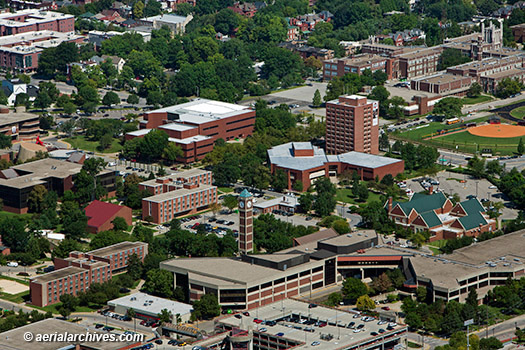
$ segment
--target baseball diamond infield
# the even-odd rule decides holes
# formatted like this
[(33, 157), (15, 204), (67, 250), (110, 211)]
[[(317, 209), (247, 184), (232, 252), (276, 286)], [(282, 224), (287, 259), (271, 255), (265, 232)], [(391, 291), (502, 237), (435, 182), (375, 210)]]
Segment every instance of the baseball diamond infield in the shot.
[(487, 125), (483, 125), (475, 127), (469, 128), (466, 130), (471, 134), (477, 136), (492, 138), (511, 138), (516, 137), (525, 136), (525, 126), (510, 125), (504, 124), (491, 124)]

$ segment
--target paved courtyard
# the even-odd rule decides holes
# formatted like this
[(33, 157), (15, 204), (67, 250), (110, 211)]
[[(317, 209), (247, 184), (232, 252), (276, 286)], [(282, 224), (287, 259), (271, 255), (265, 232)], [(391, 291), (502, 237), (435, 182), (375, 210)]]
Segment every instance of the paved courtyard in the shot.
[(10, 294), (16, 294), (24, 292), (28, 290), (29, 290), (29, 286), (10, 280), (0, 279), (0, 290), (3, 292)]

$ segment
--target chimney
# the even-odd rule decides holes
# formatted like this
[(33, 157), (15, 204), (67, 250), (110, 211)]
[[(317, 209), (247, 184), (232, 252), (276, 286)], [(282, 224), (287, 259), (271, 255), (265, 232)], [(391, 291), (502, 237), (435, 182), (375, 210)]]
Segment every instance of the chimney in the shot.
[(430, 185), (428, 192), (429, 190), (429, 195), (432, 195), (433, 193), (433, 189), (434, 191), (433, 186), (432, 184), (431, 187)]
[(393, 198), (390, 196), (388, 199), (388, 211), (389, 213), (392, 209)]

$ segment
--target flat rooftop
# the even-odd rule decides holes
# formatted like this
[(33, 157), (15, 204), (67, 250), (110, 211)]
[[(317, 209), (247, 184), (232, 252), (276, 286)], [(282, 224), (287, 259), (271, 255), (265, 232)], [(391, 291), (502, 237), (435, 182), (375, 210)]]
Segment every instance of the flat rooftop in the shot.
[(22, 112), (20, 113), (16, 113), (12, 111), (9, 112), (11, 113), (1, 114), (0, 115), (0, 127), (10, 126), (10, 125), (18, 123), (27, 121), (32, 120), (38, 121), (39, 116), (35, 114)]
[(416, 79), (415, 80), (431, 84), (445, 84), (466, 79), (471, 79), (470, 77), (466, 76), (449, 74), (447, 73), (440, 73), (442, 74), (437, 74), (432, 76)]
[(239, 115), (252, 111), (248, 106), (244, 106), (218, 101), (198, 98), (190, 102), (163, 108), (147, 112), (146, 115), (152, 114), (163, 113), (174, 114), (179, 115), (177, 121), (184, 123), (196, 124), (200, 124), (216, 120)]
[(124, 241), (126, 242), (122, 242), (105, 247), (90, 251), (87, 253), (93, 255), (102, 257), (111, 255), (118, 252), (127, 250), (142, 246), (147, 245), (146, 243), (142, 242), (134, 242)]
[(192, 305), (187, 304), (162, 298), (139, 292), (108, 301), (107, 305), (114, 306), (122, 306), (127, 308), (131, 308), (140, 313), (152, 315), (159, 315), (163, 309), (167, 309), (173, 316), (178, 314), (183, 315), (190, 314), (193, 309)]
[(175, 24), (182, 23), (186, 21), (187, 17), (183, 16), (176, 15), (170, 14), (163, 14), (161, 15), (160, 15), (149, 17), (142, 19), (142, 21), (148, 21), (152, 22), (156, 21)]
[(367, 240), (372, 239), (377, 237), (377, 233), (373, 230), (363, 230), (341, 235), (323, 240), (320, 242), (335, 246), (346, 246), (351, 245)]
[[(367, 322), (361, 321), (361, 318), (353, 318), (354, 313), (321, 306), (310, 308), (308, 303), (290, 299), (286, 299), (250, 311), (250, 316), (241, 315), (240, 319), (230, 315), (217, 322), (242, 329), (253, 328), (253, 332), (258, 332), (262, 327), (266, 328), (265, 335), (275, 336), (279, 333), (283, 333), (281, 337), (300, 343), (293, 349), (301, 349), (312, 348), (311, 343), (317, 340), (320, 344), (319, 349), (325, 350), (345, 349), (365, 343), (380, 342), (382, 337), (403, 333), (407, 331), (407, 326), (400, 324), (392, 330), (372, 337), (371, 332), (378, 332), (381, 328), (386, 330), (388, 324), (378, 325), (378, 320)], [(284, 321), (283, 319), (292, 315), (303, 318), (308, 318), (328, 322), (327, 326), (321, 328), (314, 325), (310, 326)], [(253, 322), (255, 316), (263, 320), (273, 320), (278, 322), (274, 327), (259, 325)], [(365, 326), (364, 330), (355, 334), (352, 329), (346, 327), (353, 321), (356, 326), (361, 324)], [(320, 339), (320, 334), (331, 334), (334, 338), (330, 341)], [(299, 329), (293, 328), (293, 326), (310, 327), (314, 329), (312, 333)]]
[[(105, 334), (108, 332), (99, 332), (94, 329), (69, 322), (60, 320), (53, 318), (49, 318), (1, 333), (0, 336), (0, 348), (4, 350), (26, 350), (29, 348), (34, 348), (40, 350), (75, 349), (79, 342), (65, 341), (29, 343), (23, 339), (26, 332), (31, 332), (35, 337), (40, 334), (51, 334), (61, 330), (66, 331), (70, 334), (86, 334), (87, 330), (91, 333)], [(109, 342), (82, 342), (81, 344), (95, 350), (116, 350), (121, 349), (129, 345), (129, 342)]]
[(385, 62), (388, 58), (386, 57), (374, 54), (361, 54), (353, 57), (337, 58), (336, 58), (324, 61), (327, 62), (331, 62), (335, 63), (336, 62), (343, 61), (345, 65), (352, 65), (359, 66), (374, 63), (381, 62)]
[(484, 77), (484, 78), (495, 79), (502, 79), (508, 77), (512, 77), (521, 75), (525, 73), (525, 69), (509, 69), (511, 70), (507, 70), (491, 74)]
[(207, 190), (216, 188), (216, 186), (209, 185), (205, 184), (201, 184), (197, 187), (192, 189), (182, 188), (178, 189), (152, 196), (144, 198), (142, 199), (151, 202), (158, 202), (158, 203), (175, 198), (190, 194), (196, 193)]
[(191, 169), (179, 172), (173, 173), (169, 175), (155, 179), (147, 180), (139, 183), (140, 185), (151, 186), (157, 186), (162, 184), (157, 182), (157, 180), (163, 180), (170, 179), (173, 181), (168, 184), (174, 184), (174, 182), (181, 178), (186, 179), (192, 177), (204, 175), (210, 173), (209, 171), (199, 168)]
[[(75, 16), (71, 15), (58, 12), (48, 11), (44, 11), (36, 9), (26, 9), (10, 13), (12, 12), (4, 13), (0, 14), (0, 25), (4, 26), (13, 27), (21, 27), (28, 26), (36, 24), (59, 20), (69, 19)], [(28, 16), (22, 21), (16, 21), (9, 18), (17, 17), (19, 16)]]
[[(353, 151), (337, 155), (339, 161), (344, 163), (361, 167), (372, 168), (376, 168), (402, 162), (402, 160), (381, 156), (358, 152)], [(333, 156), (328, 156), (329, 162)]]
[(69, 266), (64, 268), (53, 271), (36, 277), (31, 279), (31, 282), (40, 283), (46, 283), (54, 280), (61, 279), (67, 276), (74, 275), (79, 273), (84, 272), (88, 273), (89, 271), (83, 268), (73, 266)]
[(143, 136), (149, 133), (152, 129), (141, 129), (133, 131), (127, 133), (127, 135), (136, 136)]
[(73, 32), (61, 32), (45, 30), (41, 31), (16, 34), (9, 36), (3, 36), (0, 45), (0, 51), (16, 53), (29, 53), (38, 51), (50, 47), (55, 47), (63, 42), (77, 40), (84, 37), (83, 36), (77, 35)]
[(185, 131), (194, 129), (197, 127), (178, 123), (167, 123), (169, 124), (164, 124), (159, 126), (158, 128), (167, 130), (180, 131)]
[(298, 170), (305, 170), (318, 167), (322, 167), (328, 160), (323, 149), (313, 146), (314, 154), (313, 156), (306, 156), (294, 157), (293, 148), (294, 142), (290, 142), (273, 147), (267, 151), (271, 163), (281, 167)]
[(212, 137), (201, 135), (195, 135), (197, 136), (193, 136), (186, 138), (182, 139), (172, 138), (168, 138), (168, 141), (183, 144), (190, 144), (194, 142), (197, 142), (207, 140), (212, 138)]
[[(229, 284), (243, 286), (254, 284), (258, 284), (268, 280), (274, 280), (279, 274), (290, 275), (303, 270), (310, 264), (316, 266), (321, 263), (313, 261), (291, 267), (284, 271), (245, 262), (235, 258), (211, 257), (213, 258), (195, 258), (173, 259), (161, 262), (161, 268), (170, 271), (187, 271), (191, 274), (199, 276), (205, 276), (214, 280), (220, 285)], [(267, 259), (266, 255), (260, 258)]]

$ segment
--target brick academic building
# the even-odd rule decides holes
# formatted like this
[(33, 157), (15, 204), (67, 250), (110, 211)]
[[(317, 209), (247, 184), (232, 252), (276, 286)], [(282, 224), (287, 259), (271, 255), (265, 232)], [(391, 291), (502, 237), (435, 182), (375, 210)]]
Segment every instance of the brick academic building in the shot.
[(394, 176), (404, 171), (404, 161), (398, 159), (358, 152), (349, 152), (337, 155), (326, 155), (323, 149), (314, 146), (307, 142), (292, 142), (276, 146), (268, 150), (268, 157), (272, 174), (280, 169), (286, 173), (288, 180), (288, 189), (292, 189), (295, 182), (301, 181), (305, 190), (312, 184), (314, 180), (320, 177), (336, 176), (346, 171), (355, 171), (360, 176), (362, 180), (371, 180), (377, 177), (382, 178), (387, 174)]
[(244, 138), (252, 134), (255, 122), (255, 111), (245, 106), (199, 98), (187, 103), (177, 105), (151, 111), (144, 114), (144, 119), (140, 125), (140, 129), (126, 134), (126, 140), (144, 136), (154, 129), (164, 130), (168, 135), (169, 140), (182, 148), (183, 156), (177, 159), (178, 162), (189, 163), (203, 159), (206, 154), (212, 151), (216, 140), (221, 138), (226, 141), (238, 138)]
[(77, 251), (70, 252), (69, 257), (63, 259), (59, 258), (54, 258), (55, 271), (51, 272), (35, 277), (30, 280), (31, 304), (41, 307), (60, 302), (60, 296), (65, 294), (76, 295), (80, 292), (85, 292), (92, 283), (103, 283), (111, 279), (113, 273), (126, 269), (128, 265), (128, 260), (132, 255), (136, 255), (142, 262), (148, 253), (148, 244), (141, 242), (128, 242), (126, 241), (109, 246), (84, 253)]

